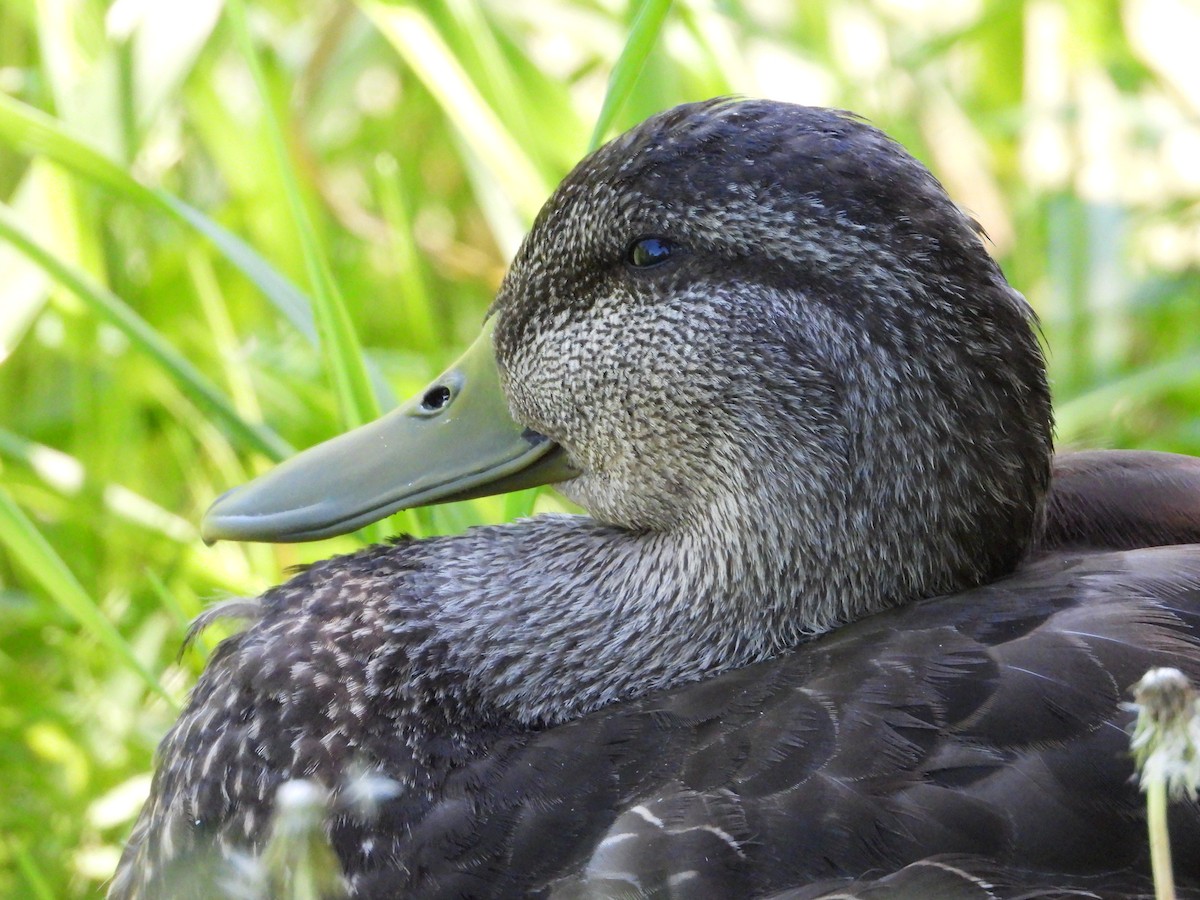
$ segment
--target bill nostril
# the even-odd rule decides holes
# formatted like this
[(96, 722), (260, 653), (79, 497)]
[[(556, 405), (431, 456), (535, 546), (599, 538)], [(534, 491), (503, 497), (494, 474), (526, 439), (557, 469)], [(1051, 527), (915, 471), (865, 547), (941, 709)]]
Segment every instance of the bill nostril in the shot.
[(422, 409), (428, 412), (436, 412), (448, 405), (452, 397), (452, 393), (449, 387), (442, 385), (436, 385), (428, 390), (423, 396), (421, 404)]

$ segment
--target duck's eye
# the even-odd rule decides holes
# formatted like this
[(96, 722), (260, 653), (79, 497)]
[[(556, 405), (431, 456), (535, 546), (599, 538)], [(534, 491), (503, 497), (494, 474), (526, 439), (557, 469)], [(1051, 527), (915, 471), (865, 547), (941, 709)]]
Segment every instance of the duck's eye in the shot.
[(643, 237), (631, 243), (626, 251), (625, 258), (630, 267), (642, 269), (657, 266), (669, 259), (674, 249), (673, 245), (667, 240), (657, 237)]

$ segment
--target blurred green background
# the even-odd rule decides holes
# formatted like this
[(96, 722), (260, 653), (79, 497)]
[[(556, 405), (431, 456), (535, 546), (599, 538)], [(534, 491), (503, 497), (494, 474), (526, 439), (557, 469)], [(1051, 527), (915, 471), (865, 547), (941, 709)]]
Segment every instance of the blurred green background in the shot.
[(1151, 447), (1200, 454), (1200, 4), (1186, 0), (849, 0), (805, 2), (467, 0), (266, 2), (235, 0), (0, 0), (0, 896), (85, 896), (100, 893), (147, 788), (152, 753), (221, 630), (178, 655), (188, 620), (214, 598), (260, 592), (292, 565), (347, 550), (390, 531), (444, 532), (558, 505), (552, 494), (498, 498), (401, 516), (365, 534), (301, 547), (202, 546), (195, 526), (216, 494), (423, 386), (469, 341), (519, 239), (551, 188), (585, 152), (608, 95), (612, 134), (673, 103), (735, 92), (854, 109), (907, 144), (985, 226), (1007, 274), (1043, 317), (1064, 445)]

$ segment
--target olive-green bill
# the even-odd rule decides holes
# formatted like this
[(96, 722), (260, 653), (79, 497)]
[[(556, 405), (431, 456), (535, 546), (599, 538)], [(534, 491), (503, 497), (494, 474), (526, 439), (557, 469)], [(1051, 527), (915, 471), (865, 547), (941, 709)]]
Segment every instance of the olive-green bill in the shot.
[(578, 474), (558, 445), (512, 420), (502, 391), (492, 343), (493, 317), (466, 353), (423, 393), (375, 421), (302, 452), (262, 476), (219, 497), (204, 516), (200, 530), (205, 541), (228, 540), (286, 542), (312, 540), (347, 533), (400, 510), (442, 502), (486, 496), (569, 479)]

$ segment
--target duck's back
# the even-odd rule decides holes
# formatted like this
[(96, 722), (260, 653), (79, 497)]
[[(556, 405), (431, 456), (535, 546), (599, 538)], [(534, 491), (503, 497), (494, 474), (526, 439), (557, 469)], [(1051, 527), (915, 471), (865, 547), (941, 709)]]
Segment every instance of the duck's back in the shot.
[[(840, 877), (891, 872), (932, 855), (961, 854), (985, 859), (997, 870), (1030, 869), (1025, 885), (1088, 883), (1107, 873), (1147, 869), (1141, 794), (1129, 778), (1127, 690), (1150, 666), (1173, 666), (1200, 680), (1200, 547), (1183, 546), (1110, 553), (1069, 553), (1048, 558), (997, 584), (872, 617), (774, 661), (599, 714), (539, 735), (511, 740), (449, 780), (445, 802), (406, 841), (418, 860), (476, 859), (472, 874), (442, 875), (433, 867), (408, 889), (455, 897), (459, 888), (494, 884), (497, 896), (553, 883), (567, 895), (713, 897), (760, 896)], [(1174, 807), (1172, 836), (1183, 881), (1200, 886), (1200, 807), (1191, 801)], [(484, 785), (470, 820), (449, 814), (476, 785)], [(395, 871), (363, 876), (384, 896)]]
[[(451, 772), (426, 800), (398, 797), (367, 820), (340, 814), (331, 825), (332, 839), (357, 897), (818, 897), (828, 893), (897, 897), (1050, 896), (1069, 887), (1108, 897), (1141, 895), (1150, 889), (1143, 808), (1128, 750), (1129, 688), (1152, 666), (1175, 666), (1200, 683), (1200, 544), (1140, 545), (1200, 540), (1200, 461), (1158, 454), (1100, 453), (1062, 458), (1043, 540), (1025, 566), (1001, 582), (868, 617), (775, 659), (688, 686), (609, 707), (558, 728), (496, 737), (487, 750)], [(1171, 832), (1182, 893), (1200, 895), (1200, 806), (1193, 799), (1172, 806)], [(212, 895), (201, 881), (140, 886), (129, 868), (113, 896)], [(155, 823), (145, 822), (135, 853), (154, 853)]]

